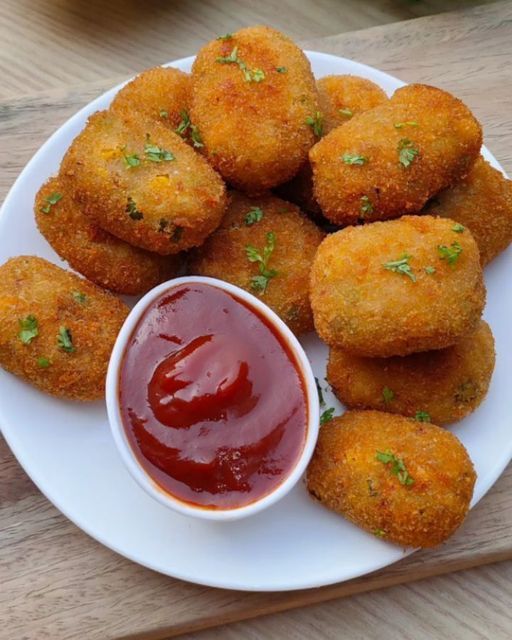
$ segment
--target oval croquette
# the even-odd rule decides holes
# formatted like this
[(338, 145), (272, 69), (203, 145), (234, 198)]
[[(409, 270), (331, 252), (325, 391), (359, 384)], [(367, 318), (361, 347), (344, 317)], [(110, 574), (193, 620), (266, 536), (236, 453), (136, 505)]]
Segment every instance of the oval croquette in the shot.
[(40, 189), (35, 199), (35, 218), (40, 231), (59, 256), (68, 262), (70, 266), (96, 284), (117, 293), (132, 295), (141, 294), (175, 275), (179, 267), (179, 258), (175, 256), (162, 256), (134, 247), (103, 230), (92, 222), (85, 216), (66, 190), (65, 182), (56, 177), (48, 180)]
[(84, 130), (76, 137), (63, 159), (60, 174), (69, 186), (72, 195), (87, 216), (103, 229), (135, 246), (164, 255), (173, 254), (200, 244), (219, 224), (225, 209), (225, 187), (223, 182), (203, 158), (176, 134), (157, 121), (144, 120), (140, 115), (126, 116), (104, 111), (90, 117)]
[(441, 425), (452, 423), (462, 419), (478, 407), (487, 393), (495, 363), (494, 341), (489, 325), (482, 320), (476, 332), (445, 349), (389, 358), (364, 358), (351, 355), (335, 346), (330, 349), (327, 371), (327, 379), (338, 399), (350, 409), (376, 409), (411, 417)]
[(103, 397), (105, 380), (110, 355), (119, 331), (128, 313), (128, 307), (112, 294), (106, 292), (95, 285), (38, 257), (21, 256), (10, 260), (0, 267), (0, 366), (45, 392), (55, 396), (77, 400), (94, 400)]
[(335, 224), (355, 224), (358, 220), (373, 221), (398, 217), (403, 214), (419, 212), (425, 204), (435, 193), (465, 177), (478, 156), (482, 142), (481, 127), (469, 110), (462, 102), (445, 91), (425, 85), (410, 85), (397, 90), (388, 102), (356, 116), (344, 125), (333, 130), (311, 149), (309, 156), (312, 165), (315, 197), (325, 216)]
[(255, 194), (260, 193), (292, 178), (306, 160), (309, 148), (314, 144), (321, 123), (316, 87), (309, 62), (303, 52), (288, 38), (280, 32), (265, 26), (258, 26), (243, 29), (208, 43), (198, 53), (192, 69), (193, 89), (191, 116), (201, 135), (205, 152), (212, 166), (235, 188)]
[[(323, 233), (293, 205), (270, 195), (253, 199), (238, 193), (232, 192), (227, 212), (220, 227), (195, 254), (190, 264), (191, 271), (197, 274), (214, 277), (230, 282), (256, 295), (272, 308), (295, 333), (299, 334), (313, 329), (313, 322), (308, 293), (309, 273), (314, 255), (323, 237)], [(255, 258), (256, 253), (264, 260), (265, 266)]]
[(377, 85), (371, 81), (361, 77), (350, 75), (329, 75), (316, 81), (319, 97), (320, 110), (323, 115), (323, 131), (324, 135), (341, 125), (347, 123), (352, 117), (389, 101), (386, 93)]
[(472, 463), (463, 445), (453, 434), (439, 427), (400, 416), (376, 411), (349, 411), (342, 416), (333, 419), (321, 427), (317, 445), (307, 472), (307, 485), (309, 492), (323, 504), (374, 535), (404, 546), (419, 547), (433, 547), (445, 541), (462, 523), (467, 513), (473, 493), (476, 476)]
[(465, 226), (470, 230), (478, 245), (480, 253), (482, 264), (486, 265), (510, 245), (512, 241), (512, 181), (505, 178), (502, 173), (494, 168), (480, 156), (466, 178), (449, 188), (435, 195), (425, 208), (427, 213), (453, 219)]
[(454, 221), (430, 216), (405, 216), (397, 220), (346, 228), (326, 237), (318, 249), (311, 272), (310, 294), (316, 330), (324, 341), (356, 355), (368, 357), (388, 357), (447, 347), (473, 332), (478, 325), (485, 302), (485, 290), (477, 245), (468, 230), (461, 232)]

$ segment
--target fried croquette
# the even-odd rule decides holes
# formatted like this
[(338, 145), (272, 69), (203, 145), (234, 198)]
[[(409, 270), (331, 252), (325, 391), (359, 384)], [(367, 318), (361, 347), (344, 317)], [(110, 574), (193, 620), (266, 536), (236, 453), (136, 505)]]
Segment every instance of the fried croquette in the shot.
[(311, 272), (310, 294), (316, 330), (324, 341), (355, 355), (370, 357), (386, 357), (448, 347), (477, 329), (485, 301), (485, 292), (478, 248), (468, 229), (461, 231), (453, 220), (424, 216), (405, 216), (400, 219), (360, 226), (348, 227), (325, 238), (317, 251)]
[(486, 265), (510, 245), (512, 241), (512, 181), (505, 178), (502, 173), (494, 168), (480, 156), (466, 178), (452, 187), (447, 189), (436, 195), (427, 205), (425, 210), (432, 215), (438, 215), (453, 219), (469, 228), (479, 247), (482, 264)]
[(255, 194), (260, 193), (292, 178), (307, 159), (308, 151), (320, 133), (321, 119), (315, 82), (309, 62), (303, 52), (288, 38), (280, 32), (265, 26), (258, 26), (243, 29), (208, 43), (198, 53), (192, 69), (193, 91), (191, 113), (192, 120), (197, 126), (205, 147), (205, 152), (212, 166), (235, 188)]
[(64, 398), (86, 401), (103, 398), (106, 372), (113, 345), (129, 310), (118, 298), (93, 284), (38, 257), (21, 256), (9, 260), (0, 267), (0, 366), (11, 373), (24, 379), (46, 393)]
[[(140, 113), (143, 117), (160, 122), (170, 127), (173, 131), (185, 129), (191, 98), (192, 83), (190, 75), (171, 67), (155, 67), (142, 72), (122, 88), (116, 95), (111, 104), (111, 110), (123, 114)], [(184, 138), (189, 131), (182, 130)]]
[(327, 370), (327, 379), (339, 400), (350, 409), (377, 409), (443, 425), (458, 421), (474, 411), (480, 404), (487, 393), (495, 362), (494, 342), (491, 330), (486, 322), (482, 321), (476, 331), (453, 346), (444, 349), (388, 358), (363, 358), (351, 355), (339, 348), (331, 347)]
[(98, 285), (117, 293), (132, 295), (141, 294), (175, 275), (179, 267), (179, 260), (177, 256), (162, 256), (134, 247), (103, 230), (85, 216), (66, 190), (65, 183), (55, 177), (50, 179), (40, 188), (35, 201), (35, 217), (39, 230), (60, 257), (67, 261), (71, 267)]
[(325, 216), (335, 224), (355, 224), (358, 220), (373, 221), (398, 217), (403, 214), (419, 212), (425, 204), (434, 194), (464, 178), (479, 155), (482, 139), (481, 127), (469, 110), (462, 102), (446, 92), (430, 86), (415, 84), (398, 89), (388, 102), (356, 116), (344, 125), (333, 130), (311, 149), (309, 156), (312, 165), (315, 197)]
[(318, 79), (316, 84), (319, 95), (320, 112), (323, 116), (323, 134), (325, 135), (337, 127), (349, 121), (353, 116), (373, 108), (388, 101), (386, 93), (377, 85), (371, 81), (361, 77), (350, 75), (331, 75)]
[(176, 134), (157, 121), (144, 120), (140, 115), (130, 116), (104, 111), (90, 117), (85, 128), (74, 140), (62, 161), (60, 176), (69, 186), (71, 194), (86, 215), (100, 227), (132, 245), (164, 255), (173, 254), (200, 244), (219, 224), (225, 209), (225, 185), (204, 159)]
[(313, 322), (307, 287), (311, 265), (316, 251), (323, 237), (323, 233), (293, 205), (270, 195), (252, 199), (240, 193), (232, 192), (227, 212), (220, 227), (195, 254), (190, 264), (191, 273), (214, 277), (230, 282), (258, 296), (278, 314), (294, 333), (298, 334), (313, 330)]
[(433, 547), (445, 541), (462, 523), (467, 513), (473, 493), (476, 476), (472, 463), (462, 443), (450, 432), (432, 424), (419, 422), (405, 417), (377, 411), (349, 411), (342, 416), (333, 419), (321, 427), (317, 445), (307, 472), (308, 491), (325, 506), (342, 515), (355, 524), (378, 537), (404, 546), (419, 547)]

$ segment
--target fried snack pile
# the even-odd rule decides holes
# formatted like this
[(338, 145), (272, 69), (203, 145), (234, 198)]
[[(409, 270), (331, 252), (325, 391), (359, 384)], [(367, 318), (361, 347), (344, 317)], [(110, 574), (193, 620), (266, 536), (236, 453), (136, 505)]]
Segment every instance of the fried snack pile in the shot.
[(461, 442), (440, 427), (468, 417), (484, 400), (493, 374), (495, 356), (492, 330), (481, 318), (486, 300), (482, 269), (512, 242), (512, 183), (481, 157), (482, 128), (466, 105), (446, 91), (419, 83), (400, 88), (391, 95), (364, 77), (341, 75), (315, 79), (305, 53), (285, 35), (262, 25), (221, 36), (200, 48), (190, 74), (161, 66), (141, 73), (118, 92), (107, 110), (93, 114), (65, 154), (58, 174), (41, 186), (33, 204), (37, 226), (55, 252), (86, 280), (35, 257), (16, 257), (0, 267), (0, 365), (48, 394), (86, 401), (101, 397), (111, 349), (128, 308), (108, 291), (137, 296), (184, 271), (222, 279), (244, 288), (268, 304), (297, 335), (314, 330), (329, 346), (328, 381), (337, 396), (351, 411), (330, 421), (327, 415), (308, 474), (308, 490), (324, 504), (375, 535), (402, 545), (431, 546), (441, 543), (462, 523), (472, 496), (476, 473)]

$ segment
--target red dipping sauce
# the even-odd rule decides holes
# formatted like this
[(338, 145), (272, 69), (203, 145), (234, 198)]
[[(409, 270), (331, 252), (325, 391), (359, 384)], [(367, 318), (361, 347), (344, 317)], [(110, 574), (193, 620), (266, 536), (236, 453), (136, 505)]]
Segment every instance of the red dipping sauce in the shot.
[(197, 283), (177, 285), (152, 302), (139, 321), (128, 343), (121, 366), (119, 392), (122, 421), (131, 447), (140, 464), (161, 489), (182, 501), (212, 509), (229, 509), (248, 505), (269, 494), (286, 479), (301, 455), (306, 439), (308, 412), (305, 385), (298, 362), (283, 339), (266, 319), (244, 301), (212, 285)]

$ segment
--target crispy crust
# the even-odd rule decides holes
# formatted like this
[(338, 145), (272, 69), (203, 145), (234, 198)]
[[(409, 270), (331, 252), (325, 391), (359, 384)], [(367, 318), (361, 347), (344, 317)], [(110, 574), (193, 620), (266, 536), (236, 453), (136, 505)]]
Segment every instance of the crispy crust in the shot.
[[(447, 347), (473, 332), (478, 325), (485, 302), (485, 291), (478, 249), (469, 231), (457, 234), (453, 229), (454, 221), (430, 216), (405, 216), (400, 219), (356, 227), (348, 227), (327, 237), (318, 248), (311, 272), (310, 294), (316, 330), (324, 341), (356, 355), (368, 357), (388, 357)], [(387, 263), (401, 259), (404, 255), (410, 256), (409, 263), (415, 281), (403, 273), (395, 272), (384, 267)], [(451, 247), (456, 241), (463, 250), (453, 264), (442, 258), (438, 246)], [(432, 266), (436, 272), (431, 274), (424, 270)]]
[[(442, 425), (457, 422), (475, 410), (486, 396), (495, 364), (494, 340), (489, 325), (482, 320), (475, 333), (463, 339), (454, 346), (445, 349), (389, 358), (361, 358), (334, 347), (330, 349), (327, 371), (327, 379), (339, 400), (350, 409), (376, 409), (413, 417), (419, 412), (428, 412), (432, 423)], [(392, 392), (391, 397), (384, 393), (385, 387)]]
[[(260, 297), (282, 318), (295, 333), (302, 333), (313, 329), (313, 320), (308, 294), (308, 283), (310, 270), (314, 255), (324, 234), (293, 205), (270, 195), (253, 199), (232, 191), (227, 212), (220, 227), (195, 254), (190, 265), (191, 271), (201, 275), (215, 277), (228, 281)], [(251, 277), (258, 275), (258, 265), (248, 261), (245, 249), (247, 245), (253, 245), (261, 252), (267, 241), (267, 232), (275, 232), (276, 240), (275, 248), (268, 264), (269, 268), (276, 269), (279, 274), (270, 280), (266, 292), (258, 294), (251, 286)], [(248, 227), (245, 222), (246, 214), (254, 207), (260, 207), (264, 214), (262, 220)]]
[[(94, 400), (103, 397), (106, 372), (111, 352), (118, 333), (129, 311), (119, 299), (91, 283), (40, 258), (31, 256), (21, 256), (10, 260), (0, 267), (0, 365), (5, 369), (29, 382), (41, 390), (55, 396), (77, 400)], [(38, 323), (39, 334), (26, 345), (19, 337), (20, 321), (30, 315), (34, 315)], [(58, 347), (59, 327), (66, 327), (71, 334), (74, 351), (69, 353)], [(51, 364), (45, 368), (38, 365), (38, 358), (47, 358)], [(75, 291), (86, 295), (85, 301), (81, 302), (72, 297)]]
[[(482, 142), (481, 126), (462, 102), (445, 91), (425, 85), (410, 85), (397, 90), (388, 102), (356, 116), (341, 127), (336, 128), (313, 147), (309, 155), (313, 170), (315, 196), (325, 216), (335, 224), (353, 224), (363, 217), (368, 221), (395, 218), (405, 213), (418, 213), (431, 196), (466, 176), (479, 154)], [(404, 166), (400, 160), (400, 149), (403, 145), (413, 148), (418, 154), (408, 160), (411, 164)], [(341, 159), (346, 154), (360, 155), (367, 159), (363, 165), (348, 164)], [(417, 122), (417, 126), (406, 124), (397, 129), (395, 124)]]
[[(432, 547), (442, 543), (461, 525), (467, 513), (473, 492), (476, 476), (472, 463), (462, 443), (451, 433), (439, 427), (399, 416), (376, 411), (350, 411), (321, 427), (318, 443), (307, 473), (307, 489), (323, 504), (369, 532), (401, 545), (415, 547)], [(397, 476), (392, 473), (391, 466), (376, 459), (377, 452), (389, 452), (402, 460), (413, 482), (409, 485), (402, 484)]]
[[(225, 186), (220, 178), (200, 155), (196, 153), (178, 136), (161, 123), (144, 119), (138, 114), (130, 116), (104, 111), (91, 115), (85, 128), (74, 140), (62, 162), (60, 175), (68, 184), (73, 197), (88, 217), (100, 227), (135, 246), (164, 255), (173, 254), (200, 244), (219, 224), (225, 209)], [(148, 159), (145, 148), (147, 142), (174, 155), (174, 159), (155, 162)], [(123, 156), (136, 154), (140, 160), (140, 166), (128, 167)], [(144, 218), (133, 218), (130, 214), (130, 202)]]
[[(214, 40), (203, 47), (198, 53), (192, 69), (193, 91), (191, 115), (193, 121), (198, 127), (205, 146), (205, 152), (211, 164), (231, 185), (243, 191), (260, 193), (290, 179), (307, 159), (307, 154), (315, 139), (312, 129), (306, 122), (307, 118), (315, 115), (318, 110), (318, 97), (309, 62), (303, 52), (284, 34), (265, 26), (257, 26), (239, 30), (226, 40)], [(217, 58), (230, 56), (235, 48), (238, 57), (250, 70), (259, 69), (265, 74), (260, 82), (248, 81), (237, 63), (219, 63)]]

